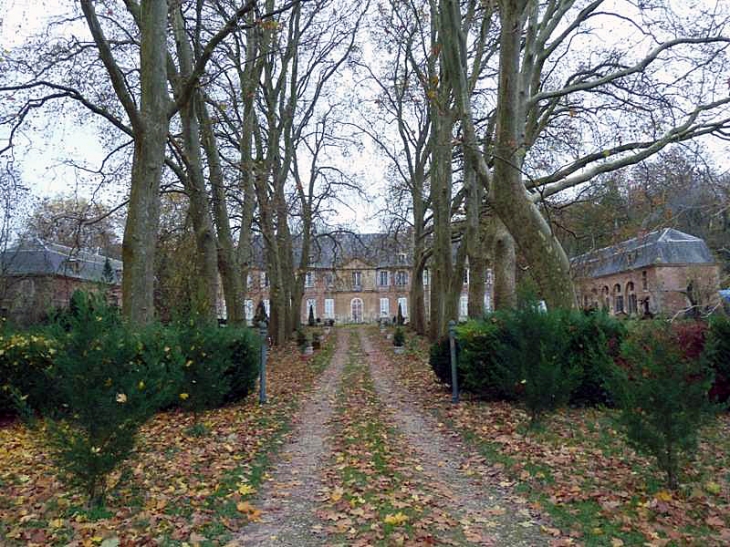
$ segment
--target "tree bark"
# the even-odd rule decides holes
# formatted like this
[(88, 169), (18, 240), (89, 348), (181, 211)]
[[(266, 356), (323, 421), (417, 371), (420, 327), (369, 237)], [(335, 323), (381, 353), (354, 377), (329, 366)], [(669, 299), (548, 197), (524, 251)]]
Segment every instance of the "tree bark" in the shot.
[(521, 173), (525, 149), (524, 135), (526, 98), (520, 82), (520, 45), (525, 12), (529, 0), (500, 0), (501, 33), (500, 38), (500, 64), (497, 109), (497, 127), (494, 163), (494, 180), (491, 199), (495, 210), (506, 226), (530, 266), (543, 297), (551, 308), (572, 307), (576, 304), (568, 258), (547, 222), (528, 196)]
[(133, 323), (142, 324), (151, 321), (154, 316), (154, 271), (160, 207), (159, 189), (162, 174), (169, 123), (167, 113), (168, 103), (166, 63), (167, 53), (166, 37), (167, 15), (167, 2), (162, 0), (142, 0), (140, 15), (141, 50), (140, 55), (141, 68), (140, 73), (141, 94), (140, 99), (139, 126), (135, 128), (135, 141), (127, 222), (124, 230), (122, 254), (124, 266), (122, 289), (123, 296), (122, 309), (123, 315)]
[[(202, 316), (213, 319), (216, 315), (218, 280), (218, 256), (217, 241), (211, 217), (208, 197), (203, 173), (201, 149), (200, 128), (197, 111), (200, 103), (199, 91), (195, 91), (190, 100), (183, 104), (180, 110), (183, 148), (187, 175), (184, 180), (186, 193), (189, 199), (189, 212), (193, 226), (197, 256), (194, 283), (195, 291), (192, 297), (193, 308)], [(185, 82), (191, 77), (193, 69), (193, 53), (185, 31), (183, 18), (178, 7), (173, 14), (173, 26), (180, 69), (179, 83)], [(177, 94), (182, 91), (178, 87)]]

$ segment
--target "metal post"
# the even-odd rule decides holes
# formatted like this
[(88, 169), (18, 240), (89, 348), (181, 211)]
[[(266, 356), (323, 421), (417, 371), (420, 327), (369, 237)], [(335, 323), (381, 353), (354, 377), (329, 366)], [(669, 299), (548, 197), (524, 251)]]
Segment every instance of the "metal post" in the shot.
[(260, 379), (259, 403), (264, 405), (267, 401), (266, 390), (266, 368), (268, 345), (268, 338), (267, 321), (262, 321), (259, 323), (261, 342), (260, 369), (259, 373)]
[(452, 403), (459, 403), (459, 395), (458, 380), (456, 351), (455, 328), (456, 324), (454, 320), (450, 320), (448, 325), (450, 353), (452, 384)]

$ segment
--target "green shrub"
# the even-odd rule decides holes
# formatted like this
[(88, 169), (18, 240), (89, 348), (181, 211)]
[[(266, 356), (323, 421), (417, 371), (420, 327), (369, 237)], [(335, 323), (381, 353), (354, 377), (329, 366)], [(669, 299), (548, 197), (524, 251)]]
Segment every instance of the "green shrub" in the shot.
[(57, 345), (53, 339), (40, 333), (15, 333), (3, 332), (0, 336), (0, 415), (12, 415), (18, 412), (18, 404), (21, 400), (31, 413), (47, 407), (53, 408), (58, 405), (58, 395), (53, 385), (49, 380), (48, 373), (53, 365), (53, 357), (57, 350)]
[(299, 328), (296, 332), (296, 342), (298, 347), (303, 350), (309, 343), (309, 339), (303, 329)]
[(56, 387), (61, 403), (59, 408), (48, 411), (48, 439), (53, 456), (63, 476), (73, 485), (81, 487), (87, 495), (91, 506), (103, 504), (107, 475), (129, 456), (134, 446), (136, 433), (141, 425), (169, 400), (179, 384), (179, 372), (182, 365), (180, 352), (152, 334), (139, 335), (123, 325), (116, 310), (106, 305), (101, 296), (87, 294), (76, 297), (73, 313), (65, 314), (51, 329), (58, 341), (58, 351), (54, 358), (54, 365), (49, 371), (49, 377)]
[(675, 490), (678, 485), (678, 476), (684, 462), (697, 448), (699, 430), (713, 410), (707, 395), (712, 379), (712, 372), (704, 359), (692, 359), (687, 357), (678, 343), (671, 326), (663, 322), (648, 322), (634, 326), (620, 349), (624, 368), (617, 372), (612, 385), (614, 395), (621, 408), (620, 423), (623, 427), (630, 444), (639, 451), (654, 456), (659, 467), (666, 475), (667, 486)]
[(730, 378), (730, 317), (723, 315), (715, 315), (710, 319), (709, 328), (706, 344), (706, 356), (713, 369), (727, 378)]
[[(450, 386), (452, 382), (449, 337), (445, 336), (436, 341), (430, 348), (429, 362), (434, 373), (440, 382)], [(459, 386), (463, 383), (463, 369), (460, 365), (457, 370)], [(457, 359), (460, 359), (460, 346), (457, 342), (456, 351), (457, 349)]]
[(186, 322), (178, 324), (174, 327), (184, 359), (182, 383), (179, 388), (179, 405), (186, 410), (197, 412), (221, 406), (231, 390), (231, 380), (227, 373), (233, 360), (233, 349), (229, 344), (227, 339), (227, 329), (222, 329), (213, 323), (197, 319), (191, 319)]
[(254, 390), (259, 374), (259, 361), (261, 340), (248, 328), (230, 328), (224, 329), (218, 329), (226, 331), (227, 343), (231, 350), (231, 359), (230, 364), (225, 374), (229, 384), (229, 390), (224, 399), (225, 404), (241, 400)]
[(511, 324), (505, 320), (512, 317), (508, 314), (497, 313), (482, 321), (470, 321), (458, 327), (456, 331), (459, 349), (458, 362), (461, 389), (489, 399), (515, 399), (517, 387), (521, 379), (520, 367), (504, 359), (506, 347), (515, 345), (514, 334), (510, 328)]
[(570, 404), (576, 406), (613, 405), (607, 385), (614, 372), (616, 359), (620, 352), (620, 345), (625, 335), (626, 329), (624, 323), (610, 316), (604, 311), (589, 314), (573, 311), (568, 314), (566, 326), (569, 332), (569, 346), (567, 351), (570, 367), (582, 370), (580, 382), (571, 395)]
[(527, 306), (506, 317), (505, 324), (511, 340), (501, 346), (498, 356), (503, 378), (507, 378), (516, 371), (519, 371), (520, 382), (515, 386), (515, 394), (527, 407), (533, 424), (539, 422), (543, 414), (567, 404), (573, 392), (581, 381), (582, 369), (571, 361), (569, 353), (571, 334), (569, 328), (569, 313), (560, 311), (546, 313), (540, 312), (537, 307)]
[(394, 332), (393, 339), (393, 345), (395, 346), (402, 347), (405, 343), (405, 333), (401, 327), (397, 327)]

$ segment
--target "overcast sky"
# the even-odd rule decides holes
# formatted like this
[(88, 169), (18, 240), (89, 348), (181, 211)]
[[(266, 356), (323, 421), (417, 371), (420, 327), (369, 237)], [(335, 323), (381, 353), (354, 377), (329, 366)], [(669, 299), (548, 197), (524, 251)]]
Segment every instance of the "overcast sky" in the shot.
[[(104, 156), (104, 152), (92, 127), (80, 127), (69, 116), (33, 130), (26, 130), (18, 141), (20, 153), (18, 157), (24, 182), (30, 186), (37, 195), (75, 195), (86, 196), (97, 187), (98, 181), (92, 176), (68, 165), (69, 161), (92, 168), (97, 167)], [(386, 165), (371, 143), (365, 142), (365, 150), (348, 158), (341, 166), (359, 178), (370, 195), (366, 200), (351, 200), (350, 207), (341, 206), (338, 210), (340, 221), (353, 223), (361, 231), (372, 231), (378, 229), (378, 221), (373, 217), (383, 206), (383, 201), (375, 198), (384, 186), (383, 173)], [(19, 45), (30, 36), (44, 30), (50, 18), (60, 15), (73, 4), (73, 0), (0, 0), (4, 7), (0, 12), (0, 41), (3, 51)], [(712, 147), (721, 170), (728, 170), (727, 144), (716, 141)], [(87, 33), (86, 28), (82, 25), (75, 32)], [(107, 199), (113, 199), (109, 193)]]

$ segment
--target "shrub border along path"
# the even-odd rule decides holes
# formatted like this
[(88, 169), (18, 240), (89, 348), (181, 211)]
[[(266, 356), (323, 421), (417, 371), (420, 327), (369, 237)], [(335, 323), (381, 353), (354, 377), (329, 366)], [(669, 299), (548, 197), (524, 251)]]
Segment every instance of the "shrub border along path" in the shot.
[(243, 525), (258, 518), (258, 512), (249, 501), (264, 480), (271, 458), (283, 444), (303, 395), (310, 389), (331, 358), (335, 343), (330, 339), (323, 350), (306, 362), (301, 361), (293, 345), (272, 352), (268, 368), (269, 404), (259, 407), (255, 393), (241, 403), (195, 415), (181, 412), (160, 413), (143, 427), (135, 454), (122, 471), (113, 475), (106, 508), (95, 512), (85, 510), (82, 496), (66, 489), (57, 478), (41, 438), (19, 423), (0, 428), (0, 545), (61, 545), (91, 547), (99, 545), (179, 545), (185, 542), (191, 545), (207, 545), (229, 541)]
[[(420, 408), (431, 414), (483, 455), (502, 476), (501, 484), (512, 486), (529, 500), (532, 507), (548, 514), (554, 524), (544, 530), (554, 537), (548, 544), (555, 546), (575, 545), (620, 547), (634, 545), (657, 547), (686, 545), (721, 546), (730, 544), (730, 415), (722, 414), (714, 425), (703, 431), (698, 452), (692, 465), (684, 471), (684, 483), (677, 494), (664, 489), (664, 478), (652, 461), (637, 454), (627, 446), (611, 418), (613, 411), (598, 409), (566, 409), (546, 416), (541, 429), (530, 432), (528, 414), (512, 404), (484, 402), (466, 397), (456, 406), (450, 403), (450, 390), (437, 381), (428, 363), (428, 342), (417, 337), (409, 339), (407, 354), (392, 357), (395, 381), (413, 395)], [(389, 344), (383, 340), (379, 346), (387, 352)]]

